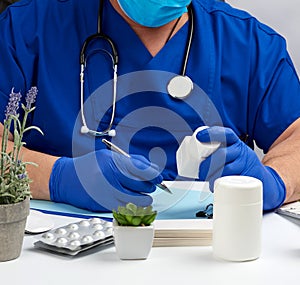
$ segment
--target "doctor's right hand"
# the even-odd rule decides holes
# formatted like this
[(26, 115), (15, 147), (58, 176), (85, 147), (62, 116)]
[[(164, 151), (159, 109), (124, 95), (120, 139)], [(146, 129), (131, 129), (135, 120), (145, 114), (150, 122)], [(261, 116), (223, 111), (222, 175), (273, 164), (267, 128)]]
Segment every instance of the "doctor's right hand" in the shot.
[(110, 211), (126, 204), (131, 202), (139, 206), (149, 206), (152, 202), (152, 197), (148, 195), (156, 190), (156, 184), (161, 183), (163, 179), (157, 167), (141, 155), (133, 155), (129, 158), (118, 153), (106, 149), (103, 149), (75, 158), (62, 157), (57, 160), (53, 167), (49, 182), (50, 196), (52, 201), (65, 203), (93, 211)]

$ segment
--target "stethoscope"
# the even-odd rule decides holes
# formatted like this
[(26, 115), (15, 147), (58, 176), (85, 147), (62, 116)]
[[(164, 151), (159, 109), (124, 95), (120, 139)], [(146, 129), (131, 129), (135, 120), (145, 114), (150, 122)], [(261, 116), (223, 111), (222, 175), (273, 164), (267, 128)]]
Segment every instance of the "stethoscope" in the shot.
[[(80, 77), (80, 104), (81, 110), (80, 110), (82, 122), (81, 133), (84, 134), (89, 134), (95, 136), (110, 136), (112, 137), (116, 135), (116, 131), (112, 128), (115, 116), (117, 91), (117, 76), (118, 62), (118, 52), (112, 40), (102, 32), (101, 23), (103, 12), (104, 1), (102, 0), (100, 2), (98, 14), (98, 24), (97, 33), (90, 36), (84, 41), (80, 54), (80, 64), (81, 68)], [(105, 130), (101, 131), (92, 130), (88, 128), (84, 113), (84, 72), (87, 65), (87, 58), (85, 55), (89, 44), (96, 39), (105, 40), (109, 45), (112, 51), (110, 52), (104, 49), (99, 49), (111, 58), (113, 70), (113, 87), (112, 110), (111, 118), (108, 126)], [(190, 22), (189, 29), (189, 35), (186, 47), (186, 51), (181, 74), (174, 77), (170, 80), (167, 86), (167, 90), (170, 96), (176, 99), (184, 99), (189, 96), (193, 89), (193, 82), (186, 74), (186, 68), (190, 52), (191, 44), (193, 39), (194, 23), (193, 11), (190, 4), (188, 10)]]

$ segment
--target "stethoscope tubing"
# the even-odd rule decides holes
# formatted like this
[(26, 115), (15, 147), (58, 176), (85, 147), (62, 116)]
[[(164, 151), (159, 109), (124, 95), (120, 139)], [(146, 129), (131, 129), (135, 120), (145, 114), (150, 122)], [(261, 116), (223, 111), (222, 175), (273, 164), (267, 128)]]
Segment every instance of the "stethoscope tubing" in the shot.
[(194, 16), (192, 7), (191, 5), (193, 4), (190, 4), (189, 8), (188, 6), (188, 12), (190, 20), (189, 33), (189, 37), (186, 49), (185, 56), (185, 57), (182, 70), (181, 75), (184, 76), (186, 75), (186, 71), (188, 60), (190, 53), (191, 46), (194, 34)]
[[(85, 134), (89, 134), (95, 136), (107, 136), (105, 135), (114, 136), (116, 131), (112, 129), (115, 116), (117, 91), (118, 65), (119, 59), (117, 50), (115, 45), (109, 36), (103, 34), (101, 27), (102, 18), (104, 1), (100, 0), (98, 15), (97, 28), (97, 33), (90, 36), (85, 40), (82, 46), (80, 53), (80, 111), (82, 122), (81, 133)], [(103, 49), (99, 50), (106, 53), (110, 56), (113, 64), (113, 89), (112, 110), (111, 119), (108, 126), (105, 130), (101, 131), (90, 130), (87, 125), (84, 113), (84, 75), (85, 69), (87, 65), (88, 57), (85, 56), (88, 48), (89, 44), (96, 39), (105, 40), (110, 46), (112, 54)], [(188, 91), (187, 95), (180, 97), (170, 94), (174, 98), (184, 99), (185, 97), (189, 95), (192, 89), (192, 81), (186, 75), (186, 70), (193, 38), (194, 28), (194, 17), (193, 13), (192, 4), (190, 4), (188, 8), (188, 12), (190, 20), (189, 31), (189, 36), (188, 41), (186, 46), (186, 50), (182, 69), (181, 74), (176, 77), (181, 77), (188, 81), (191, 86), (190, 91)]]

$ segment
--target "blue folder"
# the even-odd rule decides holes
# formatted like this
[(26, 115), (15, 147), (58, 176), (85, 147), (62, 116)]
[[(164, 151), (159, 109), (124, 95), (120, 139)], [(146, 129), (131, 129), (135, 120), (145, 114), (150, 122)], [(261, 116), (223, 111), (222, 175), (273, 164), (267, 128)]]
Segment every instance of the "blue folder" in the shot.
[[(205, 209), (207, 205), (213, 203), (213, 194), (207, 189), (207, 185), (202, 182), (197, 182), (169, 182), (167, 186), (168, 186), (174, 194), (170, 194), (158, 189), (152, 194), (153, 200), (153, 208), (158, 211), (157, 219), (191, 219), (196, 218), (196, 214), (197, 212)], [(31, 209), (42, 211), (42, 212), (52, 214), (67, 216), (82, 218), (99, 217), (105, 219), (112, 219), (112, 213), (93, 212), (81, 209), (67, 204), (51, 202), (52, 201), (36, 200), (32, 199), (30, 202)]]

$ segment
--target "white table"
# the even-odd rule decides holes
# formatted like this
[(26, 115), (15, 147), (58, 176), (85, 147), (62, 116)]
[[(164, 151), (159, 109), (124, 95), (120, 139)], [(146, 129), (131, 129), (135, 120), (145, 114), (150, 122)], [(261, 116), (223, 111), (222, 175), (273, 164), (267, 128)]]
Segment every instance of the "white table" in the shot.
[[(117, 258), (114, 246), (88, 255), (73, 257), (67, 257), (36, 250), (33, 246), (35, 236), (25, 236), (23, 249), (20, 257), (16, 260), (0, 263), (0, 284), (29, 284), (50, 285), (97, 284), (101, 285), (106, 284), (165, 284), (169, 285), (174, 284), (237, 284), (242, 285), (253, 284), (257, 285), (262, 284), (266, 285), (273, 284), (300, 284), (300, 222), (272, 213), (264, 216), (263, 221), (262, 254), (260, 258), (254, 261), (237, 263), (215, 260), (212, 255), (212, 247), (159, 247), (153, 248), (147, 260), (122, 261)], [(52, 216), (57, 227), (79, 219), (59, 216)]]

